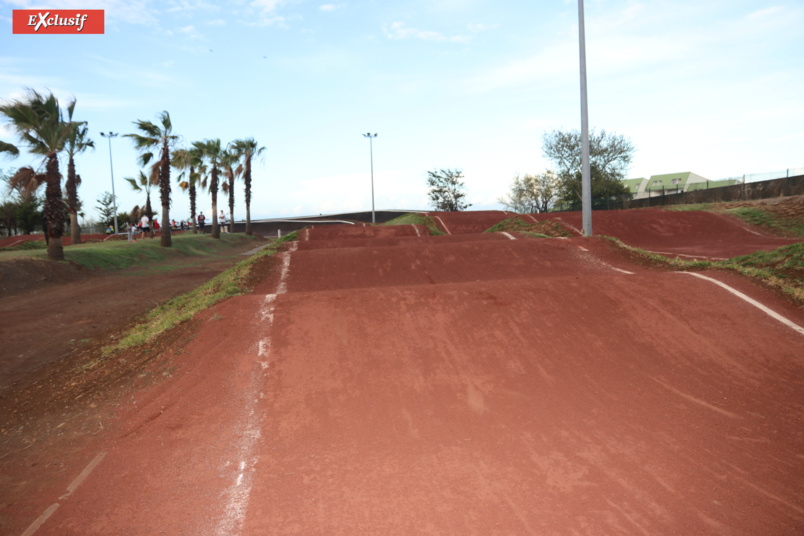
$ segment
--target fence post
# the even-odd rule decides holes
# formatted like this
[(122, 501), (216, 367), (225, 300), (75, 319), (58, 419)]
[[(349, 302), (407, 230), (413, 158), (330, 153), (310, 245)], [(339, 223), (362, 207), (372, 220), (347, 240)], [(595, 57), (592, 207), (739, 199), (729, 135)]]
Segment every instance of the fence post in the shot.
[(665, 188), (666, 187), (662, 186), (662, 206), (666, 205), (665, 204)]
[(745, 173), (743, 176), (743, 186), (742, 190), (743, 198), (744, 202), (746, 199), (746, 188), (745, 183), (746, 185), (745, 178)]

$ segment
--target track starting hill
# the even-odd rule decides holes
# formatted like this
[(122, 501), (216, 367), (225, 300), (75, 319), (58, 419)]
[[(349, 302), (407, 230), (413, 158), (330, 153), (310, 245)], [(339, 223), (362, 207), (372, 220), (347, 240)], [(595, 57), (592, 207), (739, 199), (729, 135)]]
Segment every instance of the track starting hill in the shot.
[[(73, 502), (68, 501), (48, 523), (49, 534), (65, 534), (78, 525), (84, 534), (155, 533), (188, 518), (198, 534), (797, 534), (804, 528), (804, 311), (739, 276), (723, 272), (679, 273), (639, 263), (608, 239), (579, 237), (580, 214), (526, 216), (536, 224), (551, 216), (566, 229), (564, 238), (535, 238), (517, 230), (483, 232), (514, 215), (501, 212), (428, 214), (445, 234), (432, 237), (426, 225), (310, 225), (275, 259), (274, 274), (251, 295), (228, 300), (214, 311), (216, 320), (177, 356), (175, 384), (141, 401), (130, 425)], [(627, 244), (674, 255), (717, 258), (790, 244), (724, 216), (656, 211), (594, 213), (595, 233), (617, 237)]]

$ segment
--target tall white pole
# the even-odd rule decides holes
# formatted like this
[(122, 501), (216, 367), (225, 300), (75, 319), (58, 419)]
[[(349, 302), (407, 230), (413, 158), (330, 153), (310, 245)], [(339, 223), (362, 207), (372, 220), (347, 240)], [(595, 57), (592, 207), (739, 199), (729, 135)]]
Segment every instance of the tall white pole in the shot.
[(369, 139), (370, 143), (370, 150), (371, 172), (371, 185), (372, 207), (372, 224), (376, 224), (375, 215), (374, 190), (373, 179), (373, 144), (372, 140), (377, 137), (377, 133), (372, 134), (370, 133), (362, 134)]
[(581, 106), (581, 129), (582, 151), (582, 219), (584, 236), (592, 236), (592, 212), (591, 179), (589, 153), (589, 137), (587, 91), (585, 40), (585, 30), (583, 0), (579, 0), (579, 38), (580, 60)]
[(109, 142), (110, 163), (111, 179), (112, 185), (113, 203), (114, 225), (115, 234), (118, 234), (119, 231), (118, 226), (117, 211), (116, 206), (116, 198), (114, 182), (113, 171), (112, 155), (111, 142), (111, 138), (118, 136), (118, 133), (114, 133), (110, 131), (111, 132), (105, 133), (101, 132), (101, 136), (108, 138)]

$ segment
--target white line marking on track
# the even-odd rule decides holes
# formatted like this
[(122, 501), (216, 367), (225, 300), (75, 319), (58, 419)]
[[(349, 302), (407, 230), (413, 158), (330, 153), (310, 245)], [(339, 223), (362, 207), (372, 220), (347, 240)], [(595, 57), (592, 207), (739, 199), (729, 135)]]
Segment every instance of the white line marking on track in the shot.
[[(261, 435), (262, 415), (255, 410), (259, 399), (264, 398), (261, 388), (270, 365), (268, 360), (263, 361), (259, 358), (268, 356), (271, 344), (269, 337), (258, 341), (258, 363), (260, 367), (259, 374), (252, 373), (251, 384), (247, 393), (246, 416), (243, 422), (239, 425), (240, 439), (238, 447), (239, 471), (235, 480), (226, 492), (227, 497), (223, 517), (219, 520), (215, 533), (219, 536), (235, 536), (241, 532), (249, 502), (257, 459), (254, 453)], [(281, 272), (276, 294), (267, 294), (259, 314), (266, 330), (270, 330), (273, 322), (277, 296), (287, 292), (287, 279), (289, 272), (291, 254), (296, 250), (298, 244), (294, 241), (283, 255)]]
[(534, 223), (538, 223), (538, 221), (530, 214), (525, 214), (525, 216), (529, 217)]
[(577, 246), (578, 248), (579, 249), (585, 252), (588, 252), (589, 250), (581, 246)]
[(417, 237), (419, 237), (421, 236), (420, 232), (415, 224), (411, 224), (415, 231), (416, 231)]
[(692, 272), (679, 272), (677, 273), (685, 274), (709, 281), (723, 288), (764, 312), (769, 316), (782, 323), (801, 334), (804, 335), (804, 328), (798, 325), (755, 300), (728, 285), (708, 276)]
[(507, 232), (500, 233), (506, 236), (510, 239), (512, 240), (516, 240), (516, 238), (512, 235)]
[(559, 217), (555, 219), (559, 221), (563, 224), (573, 230), (581, 236), (583, 236), (583, 234), (579, 229), (565, 221), (565, 220)]
[(59, 504), (55, 503), (46, 509), (44, 513), (31, 524), (28, 528), (21, 536), (30, 536), (43, 525), (52, 514), (59, 508)]
[[(107, 453), (101, 451), (83, 470), (71, 483), (67, 488), (67, 493), (58, 498), (61, 501), (67, 499), (86, 479), (103, 460)], [(49, 518), (59, 507), (60, 503), (54, 503), (43, 512), (25, 531), (21, 536), (32, 536)]]
[(632, 272), (625, 270), (609, 265), (606, 266), (608, 266), (612, 269), (619, 272), (630, 275), (634, 275), (634, 272)]
[(436, 218), (442, 225), (446, 231), (448, 235), (450, 235), (452, 234), (444, 223), (442, 219), (438, 216), (436, 216)]

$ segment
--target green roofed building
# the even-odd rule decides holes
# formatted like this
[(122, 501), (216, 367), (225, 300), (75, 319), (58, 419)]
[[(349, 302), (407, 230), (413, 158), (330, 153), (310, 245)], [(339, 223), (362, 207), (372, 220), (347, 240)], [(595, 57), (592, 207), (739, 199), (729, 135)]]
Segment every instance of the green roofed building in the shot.
[(660, 175), (653, 175), (649, 179), (639, 178), (623, 180), (623, 184), (628, 188), (635, 200), (663, 194), (671, 195), (679, 192), (684, 192), (729, 186), (740, 183), (740, 179), (730, 179), (711, 181), (697, 174), (690, 172), (682, 172)]
[(644, 193), (647, 183), (647, 179), (643, 178), (637, 178), (633, 179), (622, 180), (623, 184), (627, 187), (634, 198), (638, 198), (640, 194)]
[(705, 184), (709, 180), (701, 176), (691, 172), (683, 172), (679, 173), (675, 173), (659, 175), (654, 175), (650, 177), (646, 190), (650, 192), (673, 191), (686, 192), (694, 184)]

